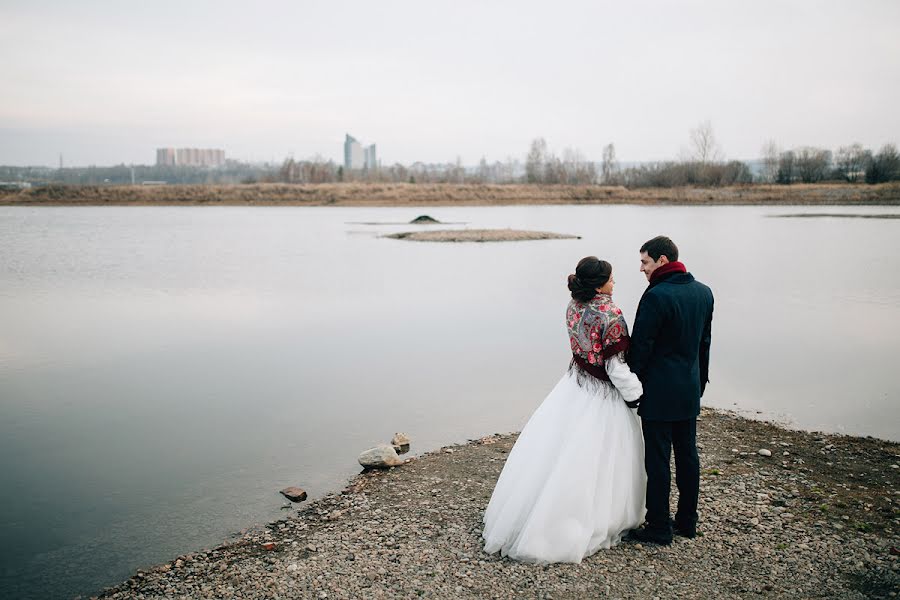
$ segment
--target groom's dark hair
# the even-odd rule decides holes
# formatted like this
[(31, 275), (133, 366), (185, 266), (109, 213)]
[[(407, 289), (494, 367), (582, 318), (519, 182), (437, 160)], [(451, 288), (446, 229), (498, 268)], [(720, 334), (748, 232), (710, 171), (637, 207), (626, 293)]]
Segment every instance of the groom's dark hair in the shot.
[(641, 254), (645, 252), (655, 261), (659, 261), (660, 256), (665, 255), (670, 262), (677, 261), (679, 256), (678, 249), (674, 242), (669, 237), (663, 236), (657, 236), (644, 243), (640, 249)]

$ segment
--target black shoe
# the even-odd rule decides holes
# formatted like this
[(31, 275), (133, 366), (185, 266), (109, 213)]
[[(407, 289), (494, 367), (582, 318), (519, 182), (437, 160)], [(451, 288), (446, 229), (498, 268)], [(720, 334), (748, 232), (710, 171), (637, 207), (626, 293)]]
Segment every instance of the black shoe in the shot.
[(675, 519), (670, 519), (670, 525), (672, 528), (675, 535), (691, 539), (697, 537), (696, 521), (680, 521), (676, 515)]
[(673, 522), (672, 528), (675, 535), (691, 539), (695, 538), (697, 535), (696, 525), (690, 526), (683, 526), (677, 523), (678, 522)]
[(653, 528), (648, 525), (645, 525), (637, 529), (633, 530), (629, 533), (628, 538), (643, 543), (650, 543), (660, 545), (668, 545), (672, 544), (673, 538), (671, 530), (657, 528)]

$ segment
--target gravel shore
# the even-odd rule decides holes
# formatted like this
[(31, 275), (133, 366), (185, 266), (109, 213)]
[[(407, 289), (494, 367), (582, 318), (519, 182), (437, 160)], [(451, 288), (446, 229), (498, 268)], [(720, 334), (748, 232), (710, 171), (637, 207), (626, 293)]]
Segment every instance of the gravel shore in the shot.
[(900, 593), (900, 444), (874, 439), (800, 432), (718, 411), (703, 410), (698, 430), (702, 468), (699, 537), (692, 540), (679, 538), (669, 547), (643, 546), (629, 541), (598, 553), (578, 564), (527, 565), (482, 553), (481, 516), (516, 435), (495, 435), (415, 457), (401, 467), (360, 474), (342, 491), (302, 506), (296, 515), (268, 525), (219, 548), (194, 553), (142, 572), (98, 597), (107, 599), (236, 598), (662, 598), (890, 598)]

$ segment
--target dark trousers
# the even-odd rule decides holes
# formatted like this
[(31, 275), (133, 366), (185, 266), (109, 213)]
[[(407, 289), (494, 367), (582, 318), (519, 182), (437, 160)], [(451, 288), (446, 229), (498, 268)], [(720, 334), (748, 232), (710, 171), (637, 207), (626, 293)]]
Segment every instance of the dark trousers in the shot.
[(676, 474), (676, 483), (678, 490), (678, 503), (675, 517), (676, 523), (685, 528), (690, 528), (696, 526), (699, 489), (699, 459), (696, 446), (696, 419), (670, 422), (642, 420), (642, 425), (645, 447), (645, 469), (647, 474), (646, 517), (649, 528), (670, 531), (670, 509), (669, 502), (671, 481), (670, 468), (670, 457), (674, 447)]

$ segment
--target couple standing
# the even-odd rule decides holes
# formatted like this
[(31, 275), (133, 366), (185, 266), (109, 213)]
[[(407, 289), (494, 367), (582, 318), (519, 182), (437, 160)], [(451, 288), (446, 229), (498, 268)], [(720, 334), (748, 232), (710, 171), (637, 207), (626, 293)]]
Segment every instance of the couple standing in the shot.
[[(638, 305), (632, 337), (612, 295), (615, 282), (610, 264), (591, 256), (581, 260), (567, 283), (572, 296), (565, 316), (573, 357), (568, 371), (532, 415), (509, 455), (484, 515), (485, 551), (529, 562), (578, 562), (600, 549), (614, 546), (629, 529), (634, 540), (670, 545), (674, 533), (692, 538), (696, 533), (699, 480), (699, 460), (696, 447), (696, 419), (708, 376), (713, 296), (709, 288), (694, 279), (678, 259), (678, 249), (671, 239), (659, 235), (640, 248), (641, 270), (650, 282)], [(670, 455), (674, 447), (678, 501), (674, 522), (669, 515)]]

